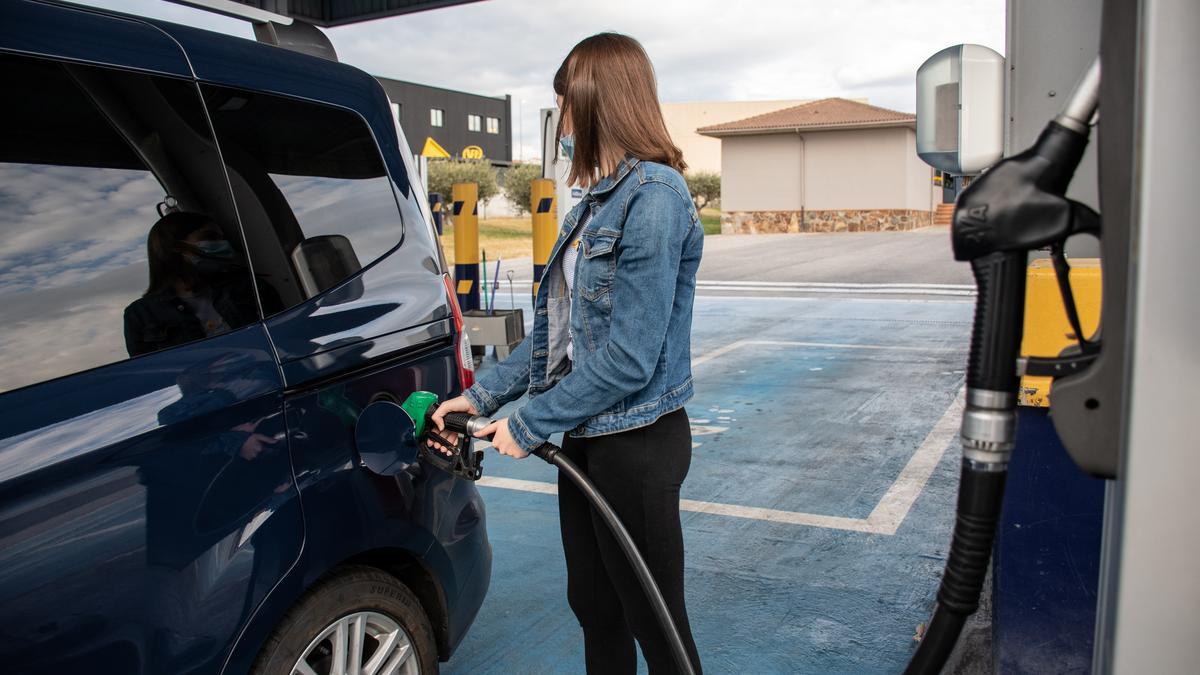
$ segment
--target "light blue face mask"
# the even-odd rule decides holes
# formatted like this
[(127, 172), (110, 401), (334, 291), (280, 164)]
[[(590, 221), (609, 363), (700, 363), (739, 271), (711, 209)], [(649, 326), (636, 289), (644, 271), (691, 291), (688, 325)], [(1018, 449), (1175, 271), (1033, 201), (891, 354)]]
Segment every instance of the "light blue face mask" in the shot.
[(573, 135), (568, 135), (561, 137), (559, 141), (562, 152), (569, 160), (573, 160), (574, 150), (574, 140)]
[(227, 240), (208, 240), (195, 242), (194, 246), (206, 255), (219, 258), (231, 258), (234, 254), (232, 247)]

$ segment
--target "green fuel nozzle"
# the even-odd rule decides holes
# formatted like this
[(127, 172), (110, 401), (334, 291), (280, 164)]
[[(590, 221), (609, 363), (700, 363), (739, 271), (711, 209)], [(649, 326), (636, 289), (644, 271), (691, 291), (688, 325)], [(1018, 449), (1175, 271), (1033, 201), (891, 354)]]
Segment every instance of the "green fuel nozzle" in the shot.
[(413, 421), (415, 426), (415, 436), (419, 439), (423, 438), (426, 430), (426, 426), (432, 413), (438, 404), (438, 398), (436, 394), (426, 391), (414, 391), (400, 406), (406, 411)]
[[(425, 439), (432, 438), (448, 448), (451, 444), (436, 433), (437, 429), (431, 425), (431, 417), (439, 403), (438, 395), (427, 391), (414, 391), (400, 406), (414, 422), (414, 435), (423, 449)], [(476, 481), (482, 474), (481, 464), (484, 453), (477, 451), (472, 452), (469, 434), (460, 434), (454, 459), (450, 460), (435, 453), (425, 454), (435, 464), (451, 472)], [(460, 431), (458, 424), (461, 413), (451, 413), (446, 416), (446, 428), (452, 431)]]

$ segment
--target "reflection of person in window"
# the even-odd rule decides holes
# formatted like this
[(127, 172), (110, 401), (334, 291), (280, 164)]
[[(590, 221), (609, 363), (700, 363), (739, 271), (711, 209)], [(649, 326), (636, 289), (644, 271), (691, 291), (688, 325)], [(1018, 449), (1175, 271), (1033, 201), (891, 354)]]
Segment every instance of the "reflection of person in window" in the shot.
[(257, 319), (257, 308), (248, 272), (220, 228), (205, 215), (186, 212), (174, 212), (163, 217), (151, 228), (147, 242), (149, 286), (145, 294), (125, 309), (124, 325), (127, 350), (131, 357), (237, 329)]

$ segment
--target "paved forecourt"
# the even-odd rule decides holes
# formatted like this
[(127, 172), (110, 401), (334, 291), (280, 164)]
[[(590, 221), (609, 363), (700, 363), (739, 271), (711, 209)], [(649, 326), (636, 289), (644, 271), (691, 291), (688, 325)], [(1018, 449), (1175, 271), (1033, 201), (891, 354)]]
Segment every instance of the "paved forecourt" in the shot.
[[(787, 288), (781, 291), (756, 283), (732, 293), (702, 285), (696, 304), (693, 343), (696, 398), (686, 407), (693, 423), (694, 458), (683, 489), (689, 611), (707, 672), (866, 673), (900, 672), (914, 646), (913, 636), (930, 611), (947, 547), (957, 484), (957, 433), (973, 299), (968, 286), (953, 279), (925, 288), (909, 278), (901, 294), (879, 287), (833, 284), (842, 291)], [(583, 670), (581, 633), (565, 599), (565, 572), (558, 529), (554, 469), (534, 458), (516, 461), (488, 453), (481, 482), (495, 559), (491, 590), (470, 633), (444, 670), (448, 673), (577, 673)], [(528, 292), (518, 293), (517, 306), (529, 307)], [(504, 287), (497, 305), (508, 305)]]

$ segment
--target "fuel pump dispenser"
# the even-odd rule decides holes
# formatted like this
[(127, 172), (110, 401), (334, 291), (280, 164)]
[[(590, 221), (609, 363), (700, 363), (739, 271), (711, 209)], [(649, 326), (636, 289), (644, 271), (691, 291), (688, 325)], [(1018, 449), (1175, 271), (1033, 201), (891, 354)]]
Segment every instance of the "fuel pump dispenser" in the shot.
[[(951, 232), (955, 259), (970, 262), (978, 289), (967, 373), (967, 402), (962, 424), (963, 457), (956, 519), (950, 551), (938, 595), (938, 605), (925, 636), (909, 664), (906, 673), (938, 673), (949, 656), (967, 618), (976, 610), (991, 556), (1016, 429), (1016, 409), (1019, 380), (1018, 359), (1022, 335), (1027, 259), (1032, 250), (1049, 246), (1066, 310), (1079, 341), (1078, 347), (1058, 358), (1031, 360), (1024, 367), (1037, 369), (1040, 374), (1063, 375), (1079, 371), (1093, 360), (1100, 345), (1083, 337), (1068, 277), (1069, 265), (1063, 252), (1067, 237), (1081, 233), (1100, 234), (1100, 218), (1093, 209), (1063, 196), (1086, 147), (1099, 96), (1100, 64), (1095, 60), (1059, 114), (1044, 130), (1032, 147), (993, 166), (958, 197)], [(952, 76), (936, 87), (957, 85)]]

